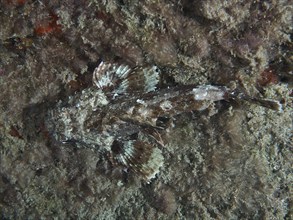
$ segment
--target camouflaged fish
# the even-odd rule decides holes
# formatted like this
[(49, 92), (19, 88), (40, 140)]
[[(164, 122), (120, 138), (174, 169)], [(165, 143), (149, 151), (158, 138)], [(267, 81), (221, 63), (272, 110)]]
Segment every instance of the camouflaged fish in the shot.
[(164, 158), (160, 149), (160, 142), (156, 132), (164, 130), (161, 119), (167, 119), (179, 114), (192, 111), (201, 111), (207, 109), (213, 102), (223, 100), (239, 99), (256, 103), (275, 110), (280, 110), (281, 106), (278, 102), (270, 100), (263, 100), (250, 97), (236, 90), (231, 90), (227, 87), (221, 86), (204, 85), (200, 86), (188, 85), (162, 89), (156, 89), (160, 79), (160, 71), (156, 66), (131, 68), (127, 65), (121, 65), (113, 63), (101, 62), (98, 67), (94, 70), (93, 77), (93, 82), (95, 86), (84, 90), (80, 93), (69, 97), (67, 102), (59, 102), (55, 108), (49, 111), (46, 121), (47, 126), (56, 140), (65, 143), (71, 142), (80, 147), (87, 147), (95, 149), (98, 152), (107, 152), (108, 160), (115, 166), (120, 166), (128, 172), (133, 172), (148, 182), (155, 177), (164, 161)]

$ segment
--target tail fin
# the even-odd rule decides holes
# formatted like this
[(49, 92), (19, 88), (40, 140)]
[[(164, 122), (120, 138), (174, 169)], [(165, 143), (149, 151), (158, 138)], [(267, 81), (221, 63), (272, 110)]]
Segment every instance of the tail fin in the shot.
[(282, 106), (280, 102), (278, 101), (267, 99), (261, 99), (249, 97), (244, 97), (246, 98), (242, 98), (247, 101), (264, 107), (277, 111), (282, 112)]
[(231, 98), (235, 99), (244, 100), (248, 102), (262, 106), (276, 111), (282, 112), (283, 110), (282, 105), (279, 101), (267, 99), (264, 99), (252, 97), (243, 93), (239, 91), (235, 91), (235, 90), (230, 94), (231, 96)]

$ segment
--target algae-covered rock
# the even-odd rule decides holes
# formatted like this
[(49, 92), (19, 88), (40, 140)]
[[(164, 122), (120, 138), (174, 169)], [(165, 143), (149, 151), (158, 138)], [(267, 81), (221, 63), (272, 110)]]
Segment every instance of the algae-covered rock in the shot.
[[(241, 1), (237, 0), (227, 1), (158, 1), (98, 0), (84, 1), (49, 1), (5, 0), (0, 2), (0, 195), (0, 212), (3, 219), (75, 218), (88, 219), (292, 219), (292, 200), (290, 193), (292, 185), (292, 37), (292, 5), (290, 1)], [(218, 102), (201, 112), (190, 112), (174, 116), (169, 123), (168, 132), (160, 137), (153, 135), (156, 140), (162, 141), (160, 151), (165, 161), (158, 175), (149, 183), (143, 182), (134, 175), (125, 176), (126, 170), (113, 168), (111, 161), (104, 164), (104, 156), (90, 149), (78, 148), (71, 143), (61, 143), (55, 140), (44, 122), (49, 110), (55, 108), (58, 103), (66, 103), (68, 98), (92, 86), (92, 73), (101, 60), (127, 64), (132, 67), (157, 65), (163, 74), (162, 86), (168, 87), (191, 84), (199, 85), (206, 84), (219, 85), (241, 89), (253, 97), (279, 100), (284, 107), (281, 113), (242, 101)]]

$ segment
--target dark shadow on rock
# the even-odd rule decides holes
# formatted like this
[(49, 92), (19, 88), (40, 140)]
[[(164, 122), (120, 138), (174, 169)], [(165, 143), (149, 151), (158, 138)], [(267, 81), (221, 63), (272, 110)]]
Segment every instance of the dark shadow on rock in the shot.
[(24, 109), (22, 115), (24, 127), (24, 131), (23, 132), (28, 142), (33, 142), (39, 140), (44, 140), (44, 141), (48, 140), (49, 136), (49, 132), (47, 130), (45, 126), (45, 119), (48, 109), (53, 107), (54, 103), (50, 101), (46, 101), (46, 102), (34, 104), (29, 106)]

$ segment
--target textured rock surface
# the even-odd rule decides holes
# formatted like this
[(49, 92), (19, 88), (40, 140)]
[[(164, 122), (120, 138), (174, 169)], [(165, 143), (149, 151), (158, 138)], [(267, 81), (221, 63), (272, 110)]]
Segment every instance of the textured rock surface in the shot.
[[(289, 1), (215, 1), (147, 1), (43, 1), (5, 0), (0, 2), (0, 154), (0, 207), (1, 217), (9, 219), (68, 218), (125, 219), (196, 219), (200, 218), (231, 219), (275, 219), (292, 218), (292, 200), (290, 193), (292, 182), (292, 91), (292, 7)], [(161, 149), (165, 158), (165, 164), (157, 178), (148, 185), (131, 177), (127, 182), (121, 180), (119, 172), (108, 172), (108, 166), (101, 167), (100, 156), (88, 149), (77, 149), (69, 145), (60, 145), (52, 140), (43, 122), (47, 109), (54, 107), (55, 103), (91, 85), (92, 72), (100, 60), (120, 61), (132, 65), (156, 64), (166, 76), (166, 82), (171, 86), (177, 84), (218, 84), (233, 87), (242, 85), (250, 95), (282, 100), (285, 111), (279, 113), (256, 106), (243, 103), (217, 103), (214, 108), (199, 114), (195, 113), (183, 114), (174, 119), (175, 126), (167, 136), (168, 140), (165, 147)]]

